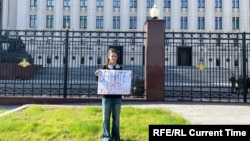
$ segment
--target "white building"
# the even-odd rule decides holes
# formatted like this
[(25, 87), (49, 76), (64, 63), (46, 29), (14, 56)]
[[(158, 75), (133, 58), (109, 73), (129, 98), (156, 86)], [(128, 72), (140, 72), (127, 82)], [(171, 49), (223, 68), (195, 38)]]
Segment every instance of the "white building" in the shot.
[[(230, 32), (249, 31), (250, 25), (250, 18), (249, 14), (250, 0), (0, 0), (0, 29), (37, 30), (47, 30), (49, 31), (65, 29), (67, 24), (71, 31), (143, 31), (145, 21), (150, 18), (150, 10), (155, 3), (160, 11), (159, 19), (165, 19), (165, 31), (202, 32)], [(240, 60), (238, 55), (233, 55), (221, 56), (221, 54), (216, 54), (217, 48), (209, 48), (202, 46), (201, 49), (193, 47), (187, 50), (188, 54), (184, 54), (183, 56), (189, 55), (188, 57), (179, 59), (186, 61), (190, 56), (194, 59), (190, 59), (186, 64), (195, 66), (201, 59), (211, 68), (218, 66), (218, 64), (224, 64), (224, 66), (222, 67), (231, 68), (237, 63), (241, 65)], [(98, 50), (98, 47), (93, 46), (91, 53), (87, 51), (87, 55), (81, 56), (82, 54), (71, 56), (76, 62), (70, 66), (79, 66), (82, 59), (87, 65), (95, 65), (99, 57), (102, 63), (106, 56), (99, 56), (94, 53), (99, 51), (106, 52), (105, 50)], [(46, 60), (53, 60), (49, 62), (58, 62), (58, 57), (63, 54), (58, 53), (54, 53), (49, 56), (41, 54), (36, 54), (34, 57), (36, 63), (49, 65), (48, 64)], [(171, 48), (165, 51), (166, 57), (166, 65), (180, 65), (177, 59), (180, 54), (177, 54), (177, 48)], [(142, 60), (138, 60), (137, 58), (142, 58), (135, 55), (133, 56), (126, 56), (122, 59), (127, 61), (125, 64), (134, 64), (129, 61), (133, 61), (136, 64), (142, 64)], [(49, 64), (54, 66), (63, 65), (63, 61), (59, 59), (59, 64)], [(126, 48), (123, 52), (128, 52), (132, 50)], [(230, 60), (230, 56), (233, 56)], [(235, 50), (240, 51), (240, 49)]]
[(236, 30), (244, 31), (243, 30), (248, 31), (250, 23), (249, 12), (249, 8), (250, 4), (249, 0), (0, 0), (1, 11), (0, 15), (1, 27), (3, 29), (15, 29), (24, 30), (28, 29), (43, 30), (60, 30), (66, 27), (66, 23), (68, 22), (71, 30), (99, 30), (110, 31), (114, 30), (127, 31), (133, 30), (142, 31), (145, 22), (150, 16), (149, 12), (152, 6), (156, 4), (160, 10), (160, 19), (165, 19), (166, 29), (168, 31), (203, 31), (207, 32), (219, 30), (219, 31), (230, 32)]

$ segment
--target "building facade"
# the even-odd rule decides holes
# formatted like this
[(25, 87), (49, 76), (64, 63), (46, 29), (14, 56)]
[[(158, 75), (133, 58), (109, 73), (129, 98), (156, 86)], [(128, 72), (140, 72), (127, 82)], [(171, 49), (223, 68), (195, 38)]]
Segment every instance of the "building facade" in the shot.
[(155, 3), (160, 11), (159, 19), (164, 19), (166, 31), (202, 31), (207, 32), (214, 31), (231, 32), (233, 31), (244, 30), (248, 31), (250, 23), (249, 12), (250, 0), (21, 0), (1, 0), (1, 29), (15, 29), (24, 30), (28, 29), (41, 30), (60, 30), (69, 25), (71, 30), (87, 30), (91, 31), (96, 30), (113, 31), (111, 30), (120, 31), (129, 31), (131, 30), (142, 31), (144, 23), (150, 16), (150, 10)]
[[(143, 31), (145, 21), (150, 18), (150, 11), (155, 3), (160, 11), (159, 19), (165, 20), (165, 31), (183, 32), (210, 33), (224, 32), (225, 33), (236, 33), (244, 31), (249, 32), (250, 22), (249, 14), (250, 0), (0, 0), (1, 15), (0, 19), (1, 23), (1, 29), (20, 30), (24, 30), (61, 31), (67, 28), (71, 31), (126, 31), (130, 32), (139, 31)], [(216, 37), (206, 38), (197, 38), (197, 40), (185, 39), (171, 39), (166, 36), (165, 53), (165, 64), (168, 66), (176, 66), (180, 65), (189, 66), (194, 66), (202, 60), (209, 68), (215, 68), (223, 64), (223, 68), (230, 68), (241, 65), (240, 59), (239, 55), (242, 49), (238, 47), (238, 40), (231, 37), (221, 40)], [(110, 40), (94, 38), (88, 39), (87, 36), (81, 37), (80, 33), (74, 43), (70, 44), (70, 48), (77, 53), (70, 56), (70, 66), (78, 67), (84, 64), (93, 66), (104, 62), (106, 57), (105, 54), (109, 47), (114, 45), (122, 47), (124, 64), (134, 64), (139, 65), (143, 64), (143, 54), (131, 53), (128, 52), (143, 52), (143, 38), (138, 41), (134, 41), (132, 36), (127, 39), (119, 40), (117, 45), (117, 39), (113, 36)], [(63, 49), (56, 49), (64, 45), (64, 38), (46, 37), (46, 38), (27, 36), (24, 41), (30, 41), (31, 54), (36, 51), (40, 53), (32, 55), (34, 59), (35, 63), (47, 66), (55, 66), (59, 67), (64, 65), (64, 54)], [(40, 46), (36, 43), (47, 41)], [(231, 50), (235, 50), (233, 54), (227, 53)], [(82, 44), (82, 40), (86, 40), (85, 44)], [(167, 44), (173, 41), (177, 43)], [(139, 43), (134, 45), (133, 41)], [(50, 44), (52, 39), (54, 44)], [(224, 43), (222, 47), (220, 43)], [(219, 50), (221, 53), (217, 54)]]

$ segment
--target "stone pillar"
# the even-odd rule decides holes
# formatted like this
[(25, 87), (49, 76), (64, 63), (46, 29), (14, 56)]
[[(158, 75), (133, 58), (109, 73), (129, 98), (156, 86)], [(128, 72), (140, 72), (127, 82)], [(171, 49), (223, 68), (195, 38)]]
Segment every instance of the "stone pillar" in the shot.
[(145, 80), (144, 82), (146, 99), (149, 101), (163, 101), (164, 99), (164, 88), (165, 90), (164, 84), (165, 80), (164, 78), (165, 64), (164, 57), (165, 59), (164, 42), (164, 31), (165, 33), (164, 26), (164, 20), (152, 19), (146, 21), (144, 26), (146, 34), (146, 37), (144, 42), (145, 48), (145, 68), (144, 73)]

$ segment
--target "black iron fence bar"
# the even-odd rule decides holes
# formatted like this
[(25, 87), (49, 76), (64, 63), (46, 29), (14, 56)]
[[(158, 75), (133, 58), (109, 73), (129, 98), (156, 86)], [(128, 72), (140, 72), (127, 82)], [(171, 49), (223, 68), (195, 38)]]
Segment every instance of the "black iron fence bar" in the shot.
[(243, 101), (246, 102), (247, 100), (247, 96), (246, 98), (247, 94), (247, 78), (248, 76), (246, 74), (246, 62), (247, 64), (246, 59), (246, 34), (244, 31), (242, 34), (242, 41), (243, 39), (242, 44), (242, 61), (243, 65), (242, 63), (243, 71), (243, 90), (244, 88), (243, 94), (244, 98), (243, 96)]
[(66, 98), (67, 98), (67, 92), (68, 78), (68, 42), (69, 44), (68, 40), (69, 40), (68, 36), (69, 32), (67, 28), (66, 32), (65, 43), (65, 57), (64, 72), (64, 93), (63, 97)]

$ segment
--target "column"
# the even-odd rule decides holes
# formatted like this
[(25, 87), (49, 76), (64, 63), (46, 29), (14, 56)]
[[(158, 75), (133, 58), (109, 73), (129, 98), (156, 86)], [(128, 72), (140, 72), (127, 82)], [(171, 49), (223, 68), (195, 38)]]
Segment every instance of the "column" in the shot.
[(205, 31), (207, 32), (214, 31), (215, 28), (214, 27), (215, 16), (213, 15), (215, 15), (214, 6), (214, 1), (210, 0), (206, 0), (205, 3)]
[(239, 3), (239, 11), (240, 9), (239, 14), (239, 22), (240, 30), (241, 32), (245, 31), (249, 31), (249, 23), (248, 25), (249, 17), (248, 19), (249, 15), (249, 7), (248, 9), (249, 3), (248, 4), (249, 0), (241, 0)]
[[(29, 8), (27, 8), (27, 4), (29, 4), (29, 1), (27, 0), (21, 0), (23, 1), (17, 0), (17, 15), (18, 13), (17, 20), (17, 25), (16, 25), (17, 27), (15, 28), (19, 29), (24, 30), (28, 28), (29, 28), (29, 23), (30, 19), (29, 14)], [(9, 18), (11, 18), (10, 16)]]
[(171, 3), (171, 25), (174, 32), (175, 30), (175, 32), (180, 30), (180, 1), (178, 0), (172, 0)]
[(129, 20), (130, 8), (129, 1), (127, 0), (121, 0), (120, 15), (120, 21), (121, 29), (119, 30), (124, 31), (130, 30), (129, 29)]
[(72, 0), (71, 3), (70, 13), (71, 21), (71, 30), (79, 30), (80, 20), (80, 1), (78, 0), (73, 0), (75, 1)]
[(146, 20), (147, 12), (144, 11), (147, 11), (146, 5), (146, 1), (144, 0), (140, 0), (142, 1), (137, 0), (137, 31), (143, 31), (143, 27)]
[(46, 28), (46, 7), (47, 9), (46, 3), (47, 2), (43, 1), (39, 0), (41, 1), (37, 1), (37, 30), (41, 30)]
[(3, 0), (2, 7), (2, 29), (7, 29), (8, 27), (9, 22), (7, 21), (9, 21), (8, 16), (9, 18), (8, 14), (9, 16), (9, 9), (8, 5), (9, 1), (7, 0)]
[(96, 1), (92, 0), (90, 1), (88, 1), (87, 14), (87, 22), (88, 30), (95, 30), (96, 28)]
[(196, 31), (197, 27), (197, 12), (198, 14), (197, 7), (197, 0), (189, 0), (188, 3), (189, 1), (188, 6), (188, 27), (189, 31)]
[(104, 30), (109, 30), (109, 31), (113, 29), (113, 12), (114, 14), (113, 9), (113, 0), (111, 1), (112, 0), (107, 0), (105, 1), (104, 2), (104, 12), (103, 16), (104, 14), (103, 20), (104, 18)]
[(232, 31), (232, 1), (230, 0), (223, 0), (222, 11), (222, 26), (223, 24), (222, 29), (222, 31), (227, 32)]
[(54, 5), (54, 30), (62, 30), (63, 26), (63, 1), (61, 0), (55, 0)]

